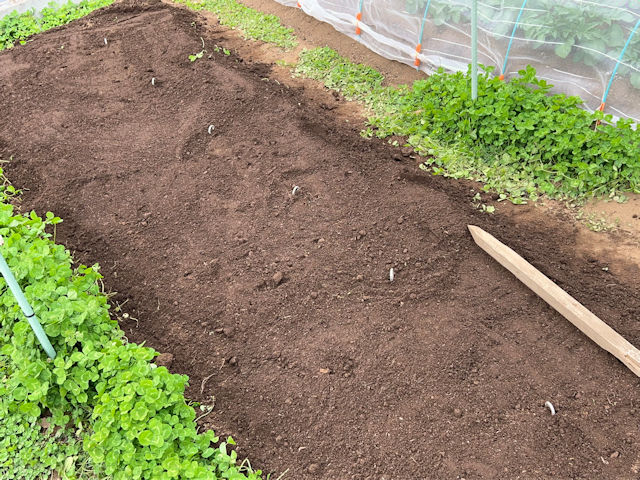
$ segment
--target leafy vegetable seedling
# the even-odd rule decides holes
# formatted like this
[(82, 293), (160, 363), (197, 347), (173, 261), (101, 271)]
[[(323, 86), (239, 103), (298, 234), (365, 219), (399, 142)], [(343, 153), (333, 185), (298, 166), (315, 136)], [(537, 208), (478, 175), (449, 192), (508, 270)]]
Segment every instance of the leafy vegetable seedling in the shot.
[(202, 58), (205, 53), (206, 53), (204, 41), (202, 37), (201, 36), (202, 46), (202, 50), (199, 52), (195, 54), (189, 55), (189, 60), (192, 62), (194, 62), (199, 59)]

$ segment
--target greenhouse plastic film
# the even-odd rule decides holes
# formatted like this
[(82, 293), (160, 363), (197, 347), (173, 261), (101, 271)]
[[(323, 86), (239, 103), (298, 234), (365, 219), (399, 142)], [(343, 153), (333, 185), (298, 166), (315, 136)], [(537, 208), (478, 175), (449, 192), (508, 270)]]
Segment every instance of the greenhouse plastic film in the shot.
[[(554, 85), (554, 92), (580, 96), (589, 110), (601, 109), (617, 117), (627, 117), (640, 122), (640, 2), (636, 0), (610, 0), (605, 4), (596, 1), (510, 0), (479, 0), (478, 5), (478, 59), (482, 65), (493, 68), (493, 75), (503, 75), (506, 82), (529, 64), (536, 69), (539, 77)], [(331, 24), (339, 31), (359, 41), (384, 57), (412, 65), (429, 74), (441, 67), (448, 71), (466, 71), (471, 60), (471, 0), (448, 1), (431, 0), (276, 0), (280, 3), (299, 8), (317, 19)]]
[[(0, 0), (0, 18), (13, 12), (14, 11), (21, 13), (31, 10), (35, 11), (36, 13), (40, 12), (43, 8), (47, 7), (51, 0)], [(82, 0), (70, 0), (74, 3), (78, 3)], [(59, 0), (58, 0), (58, 3), (63, 3)]]

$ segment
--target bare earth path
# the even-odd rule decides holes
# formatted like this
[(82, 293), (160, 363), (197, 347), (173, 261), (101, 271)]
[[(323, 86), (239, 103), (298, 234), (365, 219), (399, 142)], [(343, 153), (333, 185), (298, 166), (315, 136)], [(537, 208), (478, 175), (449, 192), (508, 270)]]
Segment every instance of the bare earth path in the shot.
[[(190, 397), (207, 403), (215, 395), (215, 412), (204, 420), (221, 434), (232, 434), (255, 467), (282, 473), (288, 467), (290, 479), (576, 478), (632, 479), (640, 473), (639, 380), (611, 356), (601, 350), (475, 247), (465, 226), (478, 224), (510, 245), (634, 343), (640, 345), (639, 284), (625, 284), (595, 259), (576, 254), (576, 231), (560, 223), (511, 222), (507, 217), (482, 215), (471, 206), (471, 185), (428, 176), (385, 144), (360, 138), (357, 128), (334, 118), (332, 108), (343, 102), (328, 94), (322, 99), (268, 80), (271, 67), (214, 52), (214, 44), (225, 45), (225, 31), (204, 32), (196, 15), (158, 3), (120, 4), (0, 54), (0, 149), (11, 182), (24, 189), (23, 208), (52, 211), (64, 218), (56, 234), (84, 262), (101, 263), (107, 288), (119, 292), (115, 298), (134, 319), (122, 324), (130, 338), (174, 355), (172, 371), (191, 375)], [(201, 35), (209, 53), (192, 64), (186, 57), (201, 50)], [(555, 418), (542, 406), (547, 399), (559, 410)], [(396, 279), (387, 280), (393, 266)]]

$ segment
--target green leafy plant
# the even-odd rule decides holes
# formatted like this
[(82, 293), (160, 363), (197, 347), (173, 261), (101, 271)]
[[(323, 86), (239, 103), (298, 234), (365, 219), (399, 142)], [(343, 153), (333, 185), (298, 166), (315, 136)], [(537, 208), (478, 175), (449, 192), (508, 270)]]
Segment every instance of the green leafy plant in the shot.
[(199, 59), (202, 58), (205, 52), (205, 50), (201, 50), (201, 51), (195, 54), (189, 55), (189, 57), (188, 57), (191, 62), (194, 62)]

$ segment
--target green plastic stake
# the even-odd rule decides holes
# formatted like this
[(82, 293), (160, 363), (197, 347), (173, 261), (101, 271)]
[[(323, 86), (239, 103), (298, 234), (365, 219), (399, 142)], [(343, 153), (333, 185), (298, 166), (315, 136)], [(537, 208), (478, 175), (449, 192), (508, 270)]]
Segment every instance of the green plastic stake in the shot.
[(472, 99), (476, 101), (478, 94), (478, 0), (472, 0), (471, 21), (471, 51), (472, 55), (471, 62), (471, 89)]
[[(39, 342), (51, 360), (56, 357), (56, 353), (33, 310), (23, 293), (20, 287), (6, 261), (3, 255), (0, 252), (0, 272), (4, 278), (12, 293), (16, 299), (23, 313), (27, 319)], [(4, 241), (0, 235), (0, 246), (4, 244)]]

